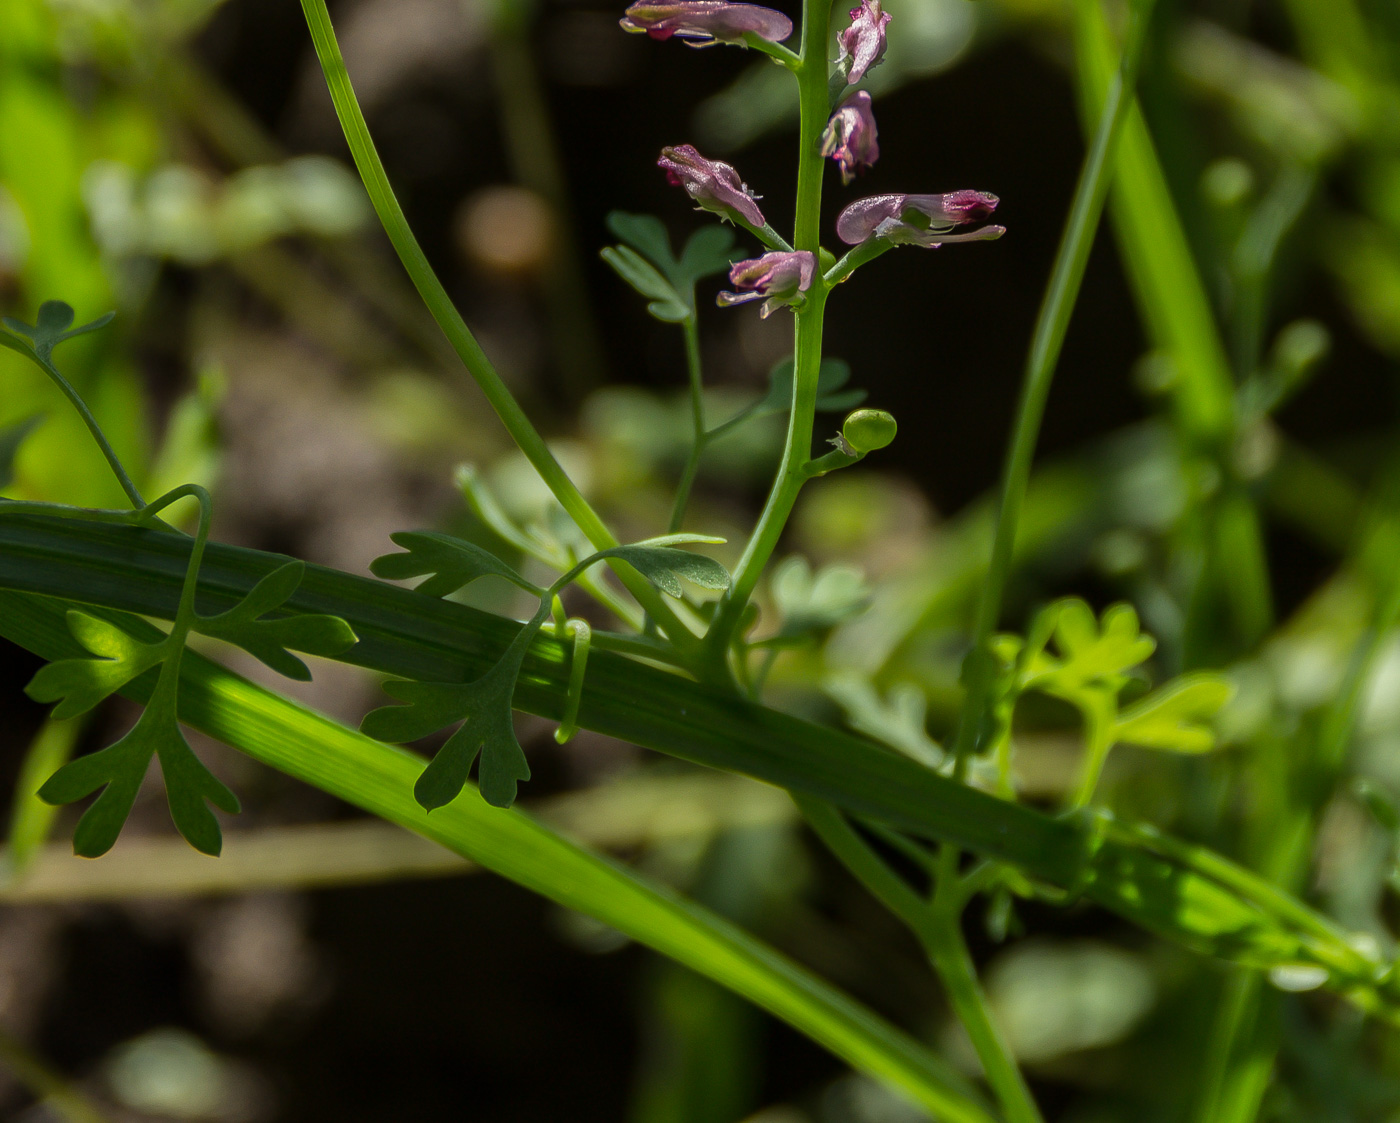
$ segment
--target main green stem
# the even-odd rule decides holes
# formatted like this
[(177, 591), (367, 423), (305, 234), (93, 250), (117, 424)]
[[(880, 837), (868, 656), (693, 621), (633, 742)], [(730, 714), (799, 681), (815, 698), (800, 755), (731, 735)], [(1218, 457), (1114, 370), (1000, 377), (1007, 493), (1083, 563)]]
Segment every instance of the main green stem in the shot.
[[(543, 481), (596, 550), (605, 550), (619, 543), (559, 464), (484, 353), (429, 264), (395, 196), (357, 101), (324, 0), (302, 0), (302, 6), (333, 102), (357, 168), (384, 229), (425, 304), (511, 436)], [(620, 579), (683, 655), (698, 654), (700, 640), (686, 628), (661, 594), (625, 563), (613, 562)]]
[[(691, 491), (709, 436), (706, 427), (701, 359), (697, 318), (693, 312), (682, 324), (685, 345), (693, 427), (692, 444), (678, 486), (668, 527), (668, 534), (678, 533), (682, 526)], [(691, 301), (692, 309), (694, 304), (693, 291)]]
[[(1110, 183), (1112, 159), (1132, 102), (1148, 18), (1154, 0), (1136, 0), (1117, 76), (1107, 96), (1090, 151), (1078, 181), (1072, 206), (1034, 331), (1011, 440), (1004, 463), (1000, 503), (991, 557), (974, 625), (974, 656), (985, 655), (1000, 615), (1039, 430), (1057, 364)], [(976, 738), (989, 704), (991, 681), (987, 674), (973, 674), (956, 738), (954, 751), (959, 757), (977, 748)]]
[[(796, 311), (793, 397), (783, 457), (765, 506), (736, 568), (732, 586), (724, 598), (705, 640), (709, 677), (724, 678), (728, 651), (736, 630), (761, 575), (775, 549), (807, 475), (804, 470), (810, 457), (822, 348), (822, 334), (827, 285), (819, 274)], [(798, 84), (800, 116), (798, 172), (794, 248), (820, 257), (820, 214), (824, 161), (820, 151), (820, 139), (829, 117), (828, 80), (828, 39), (830, 0), (804, 0), (800, 63), (795, 68)]]

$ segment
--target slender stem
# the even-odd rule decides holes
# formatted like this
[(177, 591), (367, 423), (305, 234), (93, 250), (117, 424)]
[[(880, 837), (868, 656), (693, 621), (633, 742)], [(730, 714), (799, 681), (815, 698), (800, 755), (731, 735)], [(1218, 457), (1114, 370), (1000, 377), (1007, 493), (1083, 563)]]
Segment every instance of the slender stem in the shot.
[(1041, 1123), (1041, 1116), (1008, 1046), (993, 1022), (961, 930), (960, 916), (966, 902), (957, 868), (959, 850), (948, 845), (941, 848), (935, 893), (931, 903), (924, 902), (864, 841), (836, 807), (824, 801), (793, 792), (794, 799), (807, 822), (836, 857), (893, 913), (906, 923), (919, 938), (948, 995), (949, 1001), (972, 1041), (990, 1086), (1001, 1104), (1008, 1123)]
[(697, 317), (693, 311), (682, 323), (685, 344), (693, 429), (692, 444), (678, 485), (667, 533), (677, 533), (682, 526), (690, 494), (708, 439), (706, 427), (701, 360)]
[[(571, 518), (596, 549), (602, 550), (619, 544), (565, 472), (491, 364), (429, 264), (395, 196), (357, 101), (324, 0), (302, 0), (303, 9), (327, 84), (355, 163), (380, 221), (422, 299), (514, 441)], [(681, 652), (698, 652), (699, 640), (685, 627), (662, 595), (625, 563), (613, 564), (623, 583)]]
[(1008, 1123), (1042, 1123), (1041, 1114), (1009, 1047), (992, 1018), (961, 928), (961, 914), (966, 902), (957, 869), (961, 851), (945, 843), (940, 853), (940, 864), (934, 895), (921, 936), (928, 956), (945, 989), (950, 1005), (965, 1029), (984, 1070), (984, 1074), (1004, 1112)]
[(120, 460), (85, 401), (51, 361), (40, 356), (41, 366), (78, 413), (94, 439), (126, 496), (136, 510), (145, 507), (145, 502), (136, 486), (122, 465)]
[(769, 223), (759, 227), (749, 222), (736, 212), (732, 212), (732, 219), (735, 223), (748, 231), (770, 250), (786, 252), (791, 252), (793, 248)]
[(1102, 773), (1112, 743), (1113, 723), (1116, 712), (1116, 704), (1113, 696), (1097, 696), (1083, 707), (1084, 725), (1084, 751), (1080, 779), (1067, 810), (1078, 810), (1088, 805), (1092, 799)]
[[(991, 558), (978, 607), (974, 630), (974, 654), (985, 653), (999, 618), (1042, 416), (1111, 179), (1112, 159), (1130, 108), (1149, 15), (1154, 0), (1135, 0), (1118, 73), (1108, 94), (1093, 141), (1078, 182), (1072, 206), (1038, 318), (1028, 356), (1020, 400), (1003, 469), (1000, 504)], [(989, 701), (990, 680), (984, 675), (972, 675), (954, 746), (959, 757), (973, 750)]]

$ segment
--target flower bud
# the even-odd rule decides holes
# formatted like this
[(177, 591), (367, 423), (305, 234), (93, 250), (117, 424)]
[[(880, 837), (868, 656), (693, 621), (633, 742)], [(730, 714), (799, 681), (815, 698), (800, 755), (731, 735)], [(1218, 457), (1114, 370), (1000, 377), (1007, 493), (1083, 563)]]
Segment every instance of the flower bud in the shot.
[(975, 224), (989, 216), (999, 204), (997, 196), (983, 192), (964, 190), (946, 194), (912, 195), (879, 195), (857, 200), (845, 208), (837, 218), (836, 227), (838, 236), (847, 244), (858, 245), (875, 238), (883, 238), (895, 244), (912, 244), (930, 248), (949, 242), (996, 239), (1006, 232), (1003, 226), (989, 225), (965, 232), (951, 233), (955, 227)]
[(849, 184), (858, 172), (868, 169), (879, 157), (876, 123), (872, 113), (870, 93), (860, 91), (845, 100), (832, 116), (823, 135), (821, 153), (824, 157), (834, 157), (840, 168), (843, 183)]
[(748, 290), (739, 293), (725, 292), (718, 294), (717, 303), (722, 307), (761, 299), (766, 300), (760, 314), (765, 318), (781, 305), (798, 303), (811, 285), (815, 275), (816, 261), (814, 254), (807, 251), (780, 252), (774, 251), (763, 255), (759, 258), (738, 262), (731, 268), (730, 281), (737, 289)]
[(751, 33), (770, 42), (779, 42), (788, 38), (794, 30), (791, 21), (780, 12), (754, 4), (731, 2), (727, 0), (638, 0), (628, 8), (620, 24), (624, 30), (633, 33), (644, 33), (655, 39), (662, 40), (675, 36), (695, 47), (712, 46), (718, 42), (742, 44), (745, 35)]
[(851, 451), (862, 455), (885, 447), (892, 443), (897, 433), (897, 424), (895, 418), (885, 410), (869, 409), (859, 409), (849, 414), (845, 420), (841, 432), (842, 440)]
[(731, 220), (736, 212), (755, 227), (764, 227), (766, 222), (756, 202), (758, 198), (740, 178), (735, 168), (725, 162), (706, 160), (691, 144), (663, 148), (658, 164), (665, 172), (670, 183), (684, 188), (689, 196), (703, 209), (711, 211)]
[(837, 36), (842, 50), (837, 63), (845, 69), (847, 85), (854, 85), (860, 82), (869, 70), (882, 62), (886, 49), (886, 26), (892, 17), (882, 12), (881, 0), (861, 0), (860, 6), (848, 12), (853, 23)]

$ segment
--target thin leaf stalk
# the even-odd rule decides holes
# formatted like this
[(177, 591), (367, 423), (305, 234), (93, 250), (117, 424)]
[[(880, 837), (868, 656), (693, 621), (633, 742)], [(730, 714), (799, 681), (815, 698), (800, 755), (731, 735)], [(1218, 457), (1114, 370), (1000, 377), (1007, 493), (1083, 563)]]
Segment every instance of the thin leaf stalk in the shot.
[[(355, 94), (324, 0), (302, 0), (302, 7), (333, 102), (357, 168), (375, 210), (406, 271), (442, 331), (518, 447), (571, 518), (597, 550), (619, 544), (552, 453), (481, 348), (430, 265), (410, 227), (390, 183)], [(682, 622), (662, 596), (625, 563), (613, 563), (620, 579), (651, 617), (661, 625), (671, 642), (682, 652), (698, 652), (699, 640)]]
[[(1055, 371), (1109, 188), (1116, 151), (1131, 106), (1153, 0), (1136, 0), (1116, 77), (1109, 90), (1092, 143), (1077, 184), (1071, 208), (1033, 334), (1011, 438), (1003, 467), (1001, 492), (991, 557), (975, 617), (973, 654), (985, 656), (1000, 615), (1040, 427)], [(990, 677), (976, 673), (971, 679), (953, 750), (960, 757), (975, 749), (976, 738), (990, 704)]]
[(703, 389), (703, 377), (697, 318), (694, 311), (694, 295), (692, 290), (691, 297), (692, 312), (682, 323), (686, 356), (692, 424), (692, 443), (677, 488), (667, 533), (673, 534), (679, 532), (683, 524), (690, 495), (709, 436), (707, 431)]

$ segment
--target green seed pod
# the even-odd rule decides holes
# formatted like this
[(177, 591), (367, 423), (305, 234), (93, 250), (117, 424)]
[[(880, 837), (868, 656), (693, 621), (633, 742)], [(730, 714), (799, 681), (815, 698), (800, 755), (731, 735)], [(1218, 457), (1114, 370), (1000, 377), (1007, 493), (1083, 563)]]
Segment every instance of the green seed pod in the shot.
[(887, 446), (894, 440), (897, 432), (897, 424), (894, 417), (886, 411), (871, 409), (860, 409), (849, 414), (843, 423), (842, 436), (847, 445), (856, 453), (865, 454)]

